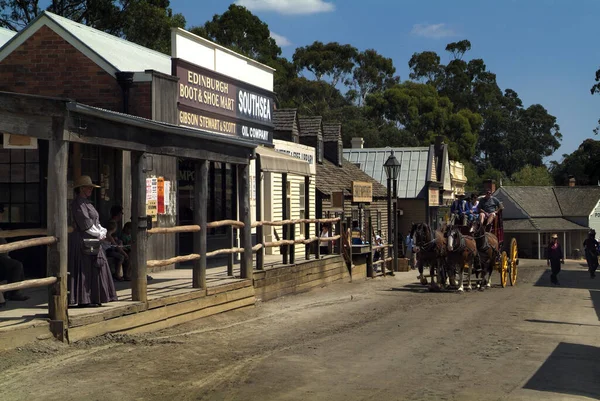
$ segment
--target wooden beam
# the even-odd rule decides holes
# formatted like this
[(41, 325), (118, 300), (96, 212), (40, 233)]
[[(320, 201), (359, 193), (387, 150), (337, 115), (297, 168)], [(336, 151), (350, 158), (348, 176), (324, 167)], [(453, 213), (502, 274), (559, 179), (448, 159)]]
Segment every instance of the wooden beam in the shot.
[(8, 284), (0, 284), (0, 293), (5, 292), (26, 289), (31, 288), (35, 288), (47, 286), (55, 284), (59, 280), (54, 276), (39, 279), (35, 279), (27, 280), (22, 281)]
[[(238, 186), (238, 173), (237, 168), (234, 168), (234, 164), (230, 164), (230, 172), (232, 175), (232, 189), (231, 208), (230, 212), (232, 217), (237, 216), (238, 212), (238, 195), (236, 194)], [(229, 248), (234, 248), (236, 244), (235, 245), (237, 231), (232, 228), (234, 227), (229, 227), (227, 230)], [(233, 269), (236, 255), (230, 254), (227, 259), (227, 268), (228, 276), (234, 276)]]
[(0, 91), (0, 110), (10, 113), (25, 115), (32, 119), (34, 119), (40, 116), (45, 117), (56, 117), (62, 121), (66, 115), (66, 103), (71, 101), (67, 99), (54, 98), (10, 92), (6, 92)]
[(5, 110), (0, 110), (0, 132), (4, 132), (12, 134), (34, 137), (41, 139), (51, 139), (53, 134), (52, 125), (52, 118), (47, 116), (35, 116), (11, 113)]
[[(255, 161), (256, 200), (256, 204), (255, 221), (262, 221), (262, 210), (263, 204), (261, 172), (261, 159), (259, 155)], [(256, 256), (256, 270), (264, 270), (264, 248), (262, 248), (257, 251)], [(256, 232), (257, 244), (261, 244), (264, 243), (264, 227), (260, 225), (256, 227)]]
[(147, 270), (146, 261), (147, 239), (146, 197), (146, 183), (144, 167), (144, 153), (136, 151), (131, 153), (132, 194), (132, 249), (131, 254), (132, 258), (131, 262), (132, 266), (132, 301), (147, 302)]
[(200, 258), (194, 261), (193, 272), (193, 277), (192, 284), (194, 288), (201, 288), (206, 289), (207, 247), (208, 191), (209, 162), (205, 160), (195, 162), (195, 173), (196, 181), (194, 184), (194, 224), (200, 225), (200, 231), (195, 233), (193, 237), (193, 247), (194, 253), (200, 254)]
[(241, 235), (241, 247), (244, 248), (244, 252), (241, 258), (241, 278), (252, 278), (253, 265), (252, 264), (252, 246), (251, 227), (249, 181), (249, 165), (238, 165), (238, 178), (239, 182), (238, 189), (238, 196), (240, 200), (239, 207), (240, 220), (246, 225), (240, 229)]
[[(57, 282), (49, 288), (49, 314), (50, 320), (64, 322), (65, 328), (68, 320), (67, 313), (68, 302), (67, 297), (68, 267), (67, 189), (68, 143), (62, 140), (62, 132), (64, 128), (64, 121), (56, 119), (54, 126), (55, 139), (50, 140), (48, 154), (47, 216), (47, 225), (48, 233), (57, 239), (55, 243), (49, 245), (47, 252), (48, 262), (47, 269), (48, 276), (57, 277)], [(64, 338), (64, 333), (54, 333), (59, 338)]]
[(71, 113), (68, 126), (69, 134), (69, 141), (119, 148), (124, 150), (139, 151), (156, 154), (201, 160), (208, 160), (241, 164), (247, 164), (253, 151), (245, 147), (227, 146), (219, 142), (219, 134), (215, 134), (215, 140), (211, 141), (200, 137), (178, 135), (159, 130), (160, 126), (155, 129), (150, 129), (116, 122), (96, 117), (79, 115)]

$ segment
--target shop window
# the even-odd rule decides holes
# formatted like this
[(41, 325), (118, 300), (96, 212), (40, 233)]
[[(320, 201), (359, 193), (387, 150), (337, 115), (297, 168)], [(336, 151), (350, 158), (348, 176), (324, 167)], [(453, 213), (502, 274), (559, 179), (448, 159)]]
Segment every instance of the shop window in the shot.
[[(299, 213), (300, 219), (305, 219), (306, 217), (305, 202), (306, 197), (305, 196), (305, 183), (303, 182), (299, 184)], [(305, 224), (300, 224), (300, 233), (303, 237), (305, 233)]]
[(7, 223), (25, 223), (40, 224), (41, 220), (40, 209), (40, 174), (39, 155), (37, 149), (30, 149), (26, 150), (18, 149), (0, 149), (0, 203), (4, 204), (5, 208), (5, 212), (2, 217), (2, 222)]

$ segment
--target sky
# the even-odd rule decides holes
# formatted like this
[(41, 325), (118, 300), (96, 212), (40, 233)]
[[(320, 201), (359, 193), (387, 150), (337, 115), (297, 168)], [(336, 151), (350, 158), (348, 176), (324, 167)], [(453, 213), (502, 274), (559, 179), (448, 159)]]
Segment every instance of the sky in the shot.
[[(497, 82), (502, 90), (509, 88), (517, 91), (525, 106), (540, 103), (556, 118), (563, 136), (561, 148), (548, 160), (561, 160), (563, 154), (572, 152), (587, 138), (600, 139), (593, 131), (600, 117), (600, 95), (590, 95), (590, 89), (595, 82), (595, 71), (600, 68), (600, 47), (595, 48), (600, 37), (600, 24), (596, 23), (600, 12), (600, 0), (387, 0), (235, 0), (236, 4), (245, 6), (267, 24), (286, 57), (290, 60), (297, 47), (309, 45), (315, 41), (348, 43), (362, 50), (371, 48), (392, 59), (402, 81), (409, 78), (408, 62), (413, 53), (430, 50), (438, 53), (444, 63), (449, 60), (444, 47), (451, 42), (467, 39), (472, 43), (472, 49), (464, 58), (482, 58), (488, 69), (497, 75)], [(188, 28), (203, 24), (215, 14), (226, 12), (231, 0), (170, 0), (174, 13), (182, 13), (186, 18)]]

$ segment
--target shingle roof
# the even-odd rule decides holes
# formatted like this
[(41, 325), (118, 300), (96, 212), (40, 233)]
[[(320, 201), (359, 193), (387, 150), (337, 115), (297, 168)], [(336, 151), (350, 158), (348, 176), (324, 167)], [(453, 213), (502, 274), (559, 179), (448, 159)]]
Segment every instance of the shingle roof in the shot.
[(326, 195), (331, 195), (332, 192), (338, 192), (343, 191), (345, 195), (351, 195), (352, 181), (363, 181), (373, 183), (373, 197), (383, 198), (387, 197), (387, 191), (386, 187), (382, 185), (365, 173), (355, 165), (344, 159), (342, 162), (342, 167), (337, 166), (327, 160), (323, 160), (323, 164), (317, 164), (316, 186), (319, 191)]
[(524, 232), (531, 231), (529, 232), (546, 231), (546, 232), (553, 231), (573, 231), (588, 230), (588, 228), (575, 223), (560, 217), (555, 217), (551, 218), (535, 218), (525, 219), (503, 220), (503, 227), (505, 232)]
[(392, 149), (394, 150), (396, 158), (400, 161), (401, 165), (400, 174), (398, 180), (398, 196), (403, 199), (426, 198), (426, 183), (430, 169), (430, 147), (415, 147), (413, 148), (384, 148), (344, 149), (343, 154), (346, 159), (352, 163), (356, 163), (360, 165), (360, 169), (383, 185), (387, 185), (387, 178), (383, 169), (383, 165), (389, 156)]
[(600, 186), (577, 186), (573, 187), (554, 187), (554, 191), (564, 216), (581, 217), (585, 217), (589, 216), (597, 205), (600, 199)]
[(13, 37), (17, 32), (7, 29), (0, 27), (0, 47), (1, 47)]
[(538, 186), (506, 186), (499, 189), (495, 195), (502, 201), (510, 201), (515, 203), (528, 215), (533, 218), (540, 217), (586, 217), (590, 215), (600, 200), (600, 187), (596, 186), (562, 187)]
[(341, 123), (323, 123), (323, 138), (325, 142), (332, 141), (337, 141), (342, 139), (341, 135), (342, 125)]
[(322, 135), (322, 116), (317, 116), (315, 117), (299, 117), (299, 126), (300, 136), (315, 136)]
[(499, 188), (495, 195), (501, 202), (511, 201), (515, 203), (528, 215), (533, 218), (538, 217), (563, 217), (562, 212), (553, 190), (553, 187), (545, 186), (507, 186)]
[(292, 131), (293, 129), (294, 122), (297, 117), (297, 109), (293, 108), (287, 109), (279, 109), (274, 111), (273, 115), (273, 119), (274, 129), (280, 131)]

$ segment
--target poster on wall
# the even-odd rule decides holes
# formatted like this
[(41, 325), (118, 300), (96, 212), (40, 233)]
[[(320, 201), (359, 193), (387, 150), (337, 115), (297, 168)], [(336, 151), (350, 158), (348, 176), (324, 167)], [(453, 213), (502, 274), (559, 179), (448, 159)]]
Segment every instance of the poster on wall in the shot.
[(146, 215), (152, 216), (152, 221), (157, 221), (158, 207), (158, 181), (156, 177), (151, 177), (146, 179)]
[(157, 180), (157, 213), (160, 214), (164, 214), (165, 212), (165, 197), (164, 182), (165, 182), (163, 177), (158, 177)]
[(169, 181), (164, 181), (164, 195), (165, 193), (164, 200), (164, 206), (167, 210), (170, 204), (171, 186), (171, 182)]

